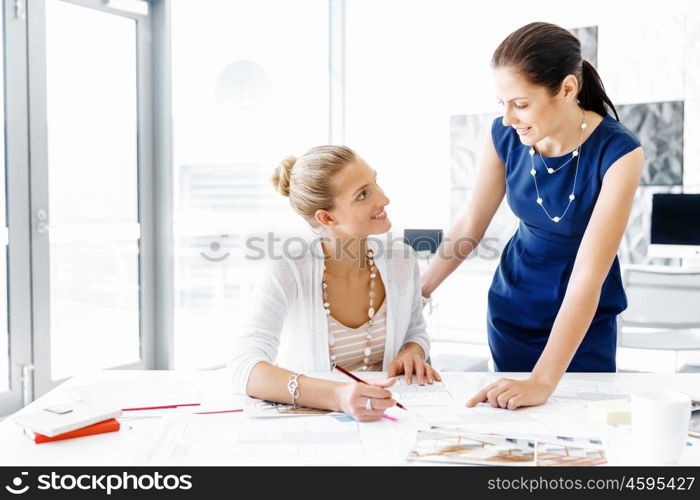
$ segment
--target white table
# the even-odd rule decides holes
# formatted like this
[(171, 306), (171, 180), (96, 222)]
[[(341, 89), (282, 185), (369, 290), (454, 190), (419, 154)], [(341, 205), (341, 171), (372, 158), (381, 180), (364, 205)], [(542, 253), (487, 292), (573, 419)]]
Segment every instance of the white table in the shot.
[[(0, 423), (0, 465), (46, 466), (67, 465), (89, 466), (116, 465), (230, 465), (252, 464), (397, 465), (412, 463), (404, 459), (418, 428), (427, 428), (427, 423), (404, 417), (397, 423), (386, 420), (372, 423), (340, 422), (328, 416), (287, 419), (252, 419), (241, 413), (193, 415), (184, 409), (155, 412), (129, 412), (129, 416), (152, 417), (122, 420), (122, 430), (118, 432), (37, 445), (25, 437), (13, 420), (16, 415), (77, 399), (99, 400), (121, 405), (155, 405), (161, 403), (203, 403), (198, 410), (240, 408), (243, 399), (230, 394), (224, 372), (132, 371), (101, 371), (76, 376)], [(562, 384), (597, 384), (627, 392), (639, 389), (672, 388), (700, 396), (700, 374), (567, 374)], [(575, 429), (577, 433), (585, 432), (592, 436), (600, 435), (602, 429), (592, 427), (574, 400), (571, 406), (555, 403), (540, 407), (517, 410), (516, 414), (525, 419), (532, 418), (533, 425), (560, 430)], [(455, 399), (455, 410), (467, 414), (462, 403), (494, 373), (444, 373), (445, 383)], [(700, 465), (700, 439), (691, 439), (693, 446), (686, 447), (680, 465)], [(620, 428), (615, 433), (622, 447), (627, 446), (630, 435), (626, 429)], [(501, 417), (509, 418), (514, 412), (481, 407), (483, 411), (499, 411)], [(260, 446), (250, 444), (253, 435), (268, 440)], [(618, 458), (617, 465), (635, 464), (634, 458)], [(305, 431), (316, 439), (302, 444)], [(527, 374), (498, 374), (518, 378)], [(493, 432), (499, 432), (498, 424), (494, 424)]]

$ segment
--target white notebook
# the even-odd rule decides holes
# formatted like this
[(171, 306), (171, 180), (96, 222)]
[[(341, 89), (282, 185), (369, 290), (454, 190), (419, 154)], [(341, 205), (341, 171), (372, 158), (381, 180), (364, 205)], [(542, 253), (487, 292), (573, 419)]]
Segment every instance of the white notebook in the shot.
[(15, 418), (15, 423), (34, 432), (51, 437), (84, 427), (106, 420), (119, 417), (122, 413), (120, 409), (100, 403), (80, 401), (47, 407), (37, 411), (20, 415)]

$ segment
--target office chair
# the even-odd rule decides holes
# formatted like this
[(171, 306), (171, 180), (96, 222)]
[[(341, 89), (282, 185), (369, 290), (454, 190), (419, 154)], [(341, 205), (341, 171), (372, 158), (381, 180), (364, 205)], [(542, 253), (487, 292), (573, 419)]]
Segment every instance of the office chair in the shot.
[[(416, 251), (419, 257), (420, 267), (422, 272), (430, 257), (435, 255), (442, 241), (443, 231), (439, 229), (404, 229), (404, 241)], [(440, 371), (488, 371), (488, 360), (482, 356), (468, 356), (450, 352), (442, 352), (428, 358), (428, 362), (436, 369)], [(431, 334), (431, 340), (435, 343), (444, 342), (448, 339), (442, 339), (439, 331), (441, 326), (436, 323), (433, 314), (439, 305), (439, 301), (434, 298), (425, 306), (424, 311), (427, 317), (428, 329)], [(448, 343), (473, 344), (466, 337), (466, 331), (463, 339), (449, 338)]]

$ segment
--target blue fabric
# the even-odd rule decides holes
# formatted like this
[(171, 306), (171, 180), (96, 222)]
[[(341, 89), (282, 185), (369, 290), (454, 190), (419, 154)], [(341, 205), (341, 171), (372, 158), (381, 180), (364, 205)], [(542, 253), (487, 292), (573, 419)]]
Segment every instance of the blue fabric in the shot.
[[(563, 219), (557, 223), (550, 220), (536, 202), (537, 196), (531, 173), (530, 147), (522, 144), (515, 129), (503, 125), (500, 117), (493, 122), (492, 135), (495, 147), (506, 168), (506, 194), (508, 204), (520, 221), (518, 230), (506, 245), (489, 291), (487, 325), (489, 343), (496, 371), (531, 372), (543, 350), (564, 297), (578, 249), (591, 216), (607, 169), (624, 155), (640, 146), (636, 136), (608, 114), (580, 148), (580, 161), (575, 191), (576, 197)], [(592, 322), (568, 369), (573, 372), (614, 372), (617, 340), (616, 317), (628, 306), (621, 279), (619, 262), (616, 256), (602, 287), (599, 304)], [(553, 217), (562, 215), (569, 200), (576, 168), (576, 159), (554, 174), (548, 174), (539, 156), (534, 156), (540, 193), (546, 208)], [(548, 165), (556, 170), (571, 156), (544, 158)]]

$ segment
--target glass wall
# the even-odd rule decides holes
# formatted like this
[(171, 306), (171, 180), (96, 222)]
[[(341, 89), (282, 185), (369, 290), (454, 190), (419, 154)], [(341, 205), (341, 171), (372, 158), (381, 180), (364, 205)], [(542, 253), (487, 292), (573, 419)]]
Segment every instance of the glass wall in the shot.
[(244, 316), (252, 285), (262, 263), (259, 258), (259, 238), (309, 232), (305, 224), (289, 207), (288, 200), (275, 192), (269, 180), (276, 165), (286, 155), (300, 156), (308, 148), (329, 142), (328, 1), (308, 0), (291, 2), (284, 0), (208, 0), (193, 2), (172, 2), (172, 21), (175, 283), (175, 368), (199, 368), (221, 365), (230, 357), (230, 343)]

